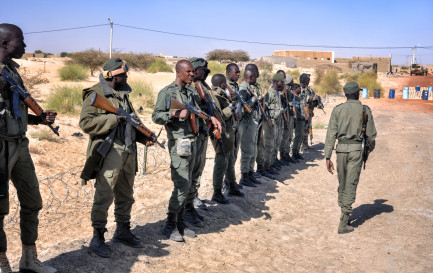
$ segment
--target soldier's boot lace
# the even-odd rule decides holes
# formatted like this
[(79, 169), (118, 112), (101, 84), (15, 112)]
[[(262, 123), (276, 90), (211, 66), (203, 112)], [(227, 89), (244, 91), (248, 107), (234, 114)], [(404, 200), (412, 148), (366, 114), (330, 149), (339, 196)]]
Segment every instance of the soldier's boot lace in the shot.
[(184, 242), (183, 236), (180, 233), (177, 227), (177, 213), (169, 213), (171, 212), (167, 213), (167, 220), (162, 230), (162, 233), (168, 237), (168, 239), (178, 242)]
[(185, 224), (184, 219), (185, 208), (183, 207), (179, 213), (178, 212), (177, 223), (177, 227), (180, 234), (187, 237), (194, 238), (196, 237), (196, 233), (192, 230)]
[(6, 255), (6, 252), (1, 252), (0, 255), (0, 272), (3, 273), (11, 273), (13, 272), (10, 265), (9, 261)]
[(89, 248), (97, 255), (104, 258), (109, 258), (111, 255), (110, 250), (106, 244), (105, 243), (104, 233), (107, 232), (107, 228), (94, 228), (93, 236), (90, 242)]
[(22, 255), (21, 259), (19, 263), (19, 268), (20, 272), (24, 272), (45, 273), (54, 273), (58, 271), (54, 268), (48, 266), (44, 266), (42, 262), (38, 259), (37, 254), (37, 250), (35, 245), (29, 246), (22, 245)]
[(338, 228), (338, 234), (342, 234), (347, 233), (354, 231), (354, 229), (349, 223), (349, 218), (350, 214), (346, 213), (342, 213), (340, 218), (340, 222)]
[(136, 248), (142, 248), (143, 246), (140, 240), (131, 232), (130, 227), (130, 222), (117, 222), (117, 226), (115, 232), (113, 236), (112, 241), (116, 243), (122, 243), (131, 247)]

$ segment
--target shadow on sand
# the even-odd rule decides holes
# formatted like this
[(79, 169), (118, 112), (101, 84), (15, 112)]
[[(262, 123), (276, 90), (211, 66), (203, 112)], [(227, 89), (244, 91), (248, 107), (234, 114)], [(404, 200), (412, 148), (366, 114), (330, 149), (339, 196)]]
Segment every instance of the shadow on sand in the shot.
[(384, 203), (389, 200), (383, 199), (376, 199), (373, 204), (364, 204), (354, 209), (350, 218), (351, 226), (355, 227), (355, 228), (361, 225), (366, 221), (374, 217), (383, 213), (390, 213), (394, 211), (393, 206)]

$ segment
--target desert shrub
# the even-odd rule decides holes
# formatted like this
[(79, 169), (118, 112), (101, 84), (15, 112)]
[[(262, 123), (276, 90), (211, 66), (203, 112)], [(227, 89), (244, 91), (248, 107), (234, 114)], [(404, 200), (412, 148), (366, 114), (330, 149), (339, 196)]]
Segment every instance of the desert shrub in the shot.
[(341, 75), (340, 78), (341, 79), (345, 80), (347, 82), (354, 81), (358, 81), (359, 78), (361, 74), (359, 73), (345, 73)]
[(100, 69), (103, 64), (109, 59), (109, 54), (96, 50), (92, 49), (91, 49), (80, 52), (72, 53), (70, 56), (72, 60), (70, 61), (73, 63), (79, 64), (83, 66), (88, 67), (90, 70), (91, 76), (94, 76), (94, 72)]
[(150, 84), (141, 79), (135, 78), (137, 79), (134, 79), (128, 80), (128, 84), (131, 86), (132, 90), (130, 97), (132, 103), (136, 111), (137, 110), (141, 108), (139, 107), (148, 108), (153, 108), (155, 103), (154, 93), (153, 90), (153, 86)]
[[(272, 63), (265, 61), (263, 61), (262, 59), (256, 62), (260, 72), (260, 75), (257, 81), (263, 88), (267, 88), (272, 84), (272, 80), (273, 74), (272, 76), (273, 65)], [(266, 91), (268, 90), (263, 90)]]
[(62, 52), (60, 53), (60, 57), (63, 57), (61, 58), (69, 56), (70, 54), (66, 52)]
[(82, 65), (78, 64), (67, 64), (59, 70), (60, 79), (63, 81), (81, 81), (86, 79), (87, 75), (88, 69)]
[(48, 96), (46, 104), (46, 109), (50, 109), (62, 114), (69, 114), (74, 115), (80, 112), (82, 104), (82, 92), (83, 86), (79, 85), (58, 85), (54, 86), (53, 92)]
[(151, 63), (147, 70), (147, 72), (151, 73), (162, 72), (171, 72), (173, 71), (171, 67), (166, 63), (164, 59), (157, 59)]
[(225, 75), (226, 71), (226, 68), (227, 64), (220, 64), (219, 62), (215, 61), (209, 61), (208, 63), (208, 67), (211, 72), (209, 73), (212, 75), (217, 74), (221, 74)]
[[(152, 63), (156, 61), (156, 57), (154, 55), (143, 53), (138, 54), (132, 53), (115, 53), (111, 56), (114, 57), (118, 57), (125, 61), (132, 69), (137, 69), (147, 70), (150, 66)], [(163, 72), (161, 71), (155, 71), (158, 72)]]
[(206, 54), (206, 59), (209, 60), (219, 61), (223, 60), (237, 62), (243, 62), (251, 60), (247, 52), (242, 50), (235, 50), (233, 51), (221, 49), (216, 49), (211, 51)]
[(324, 74), (324, 70), (322, 69), (316, 69), (315, 72), (315, 82), (314, 80), (315, 85), (319, 85), (321, 82), (323, 78)]
[(410, 68), (407, 66), (401, 66), (401, 70), (406, 70)]
[(319, 84), (316, 83), (312, 88), (316, 93), (320, 95), (339, 94), (342, 92), (342, 87), (339, 81), (338, 74), (337, 70), (331, 69), (329, 70), (325, 70)]
[(34, 53), (37, 54), (41, 54), (44, 52), (41, 50), (35, 50)]
[(56, 136), (51, 130), (47, 128), (41, 127), (40, 129), (33, 131), (30, 132), (30, 136), (33, 138), (40, 140), (45, 140), (53, 142), (60, 142), (60, 139), (56, 137)]
[(299, 85), (299, 78), (301, 74), (299, 70), (297, 69), (293, 69), (295, 70), (287, 70), (286, 73), (287, 74), (292, 76), (293, 78), (294, 83), (298, 83)]
[[(379, 89), (383, 90), (381, 85), (377, 81), (377, 74), (374, 72), (369, 72), (361, 75), (358, 80), (358, 85), (359, 83), (360, 88), (368, 88), (369, 97), (374, 95), (374, 91), (375, 89)], [(381, 95), (382, 97), (383, 95), (383, 91)]]
[(41, 71), (36, 72), (38, 73), (32, 75), (27, 73), (27, 71), (25, 68), (23, 73), (21, 73), (21, 78), (23, 79), (24, 85), (28, 90), (34, 89), (33, 88), (34, 86), (38, 84), (47, 83), (50, 81), (42, 75), (44, 75), (45, 74)]

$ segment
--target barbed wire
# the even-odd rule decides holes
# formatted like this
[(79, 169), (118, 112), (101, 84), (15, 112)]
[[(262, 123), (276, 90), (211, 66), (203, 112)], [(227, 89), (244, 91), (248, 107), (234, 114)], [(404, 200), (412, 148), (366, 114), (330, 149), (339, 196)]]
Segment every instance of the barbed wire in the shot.
[[(50, 222), (58, 220), (72, 210), (81, 210), (86, 207), (90, 207), (93, 201), (94, 189), (94, 180), (90, 181), (86, 185), (82, 187), (80, 175), (84, 165), (80, 165), (71, 168), (65, 171), (39, 180), (39, 188), (44, 201), (40, 214), (49, 211), (48, 217)], [(148, 177), (167, 169), (170, 161), (167, 150), (162, 149), (155, 146), (150, 147), (146, 147), (139, 145), (137, 149), (137, 160), (138, 170), (134, 186), (137, 192), (143, 187)], [(13, 225), (19, 223), (19, 214), (20, 206), (17, 193), (11, 182), (9, 199), (10, 207), (10, 212), (5, 218), (4, 226), (11, 230)], [(145, 155), (147, 158), (146, 162), (144, 159)]]

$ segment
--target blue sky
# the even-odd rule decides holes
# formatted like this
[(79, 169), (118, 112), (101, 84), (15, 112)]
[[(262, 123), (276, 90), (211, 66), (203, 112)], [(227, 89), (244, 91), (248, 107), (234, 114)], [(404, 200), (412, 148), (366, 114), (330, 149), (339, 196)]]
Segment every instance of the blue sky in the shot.
[[(39, 31), (103, 24), (108, 25), (98, 27), (58, 32), (25, 34), (28, 53), (38, 49), (56, 54), (63, 51), (72, 52), (93, 48), (108, 52), (110, 32), (108, 17), (114, 21), (113, 48), (124, 52), (142, 52), (181, 56), (204, 56), (213, 49), (246, 50), (252, 58), (272, 55), (274, 50), (319, 50), (334, 51), (336, 57), (366, 56), (387, 56), (393, 53), (393, 64), (405, 64), (412, 53), (412, 49), (350, 49), (293, 47), (239, 43), (177, 36), (122, 27), (115, 24), (173, 32), (230, 39), (289, 44), (345, 46), (429, 46), (433, 46), (433, 1), (314, 1), (279, 1), (275, 0), (261, 1), (252, 0), (224, 1), (110, 1), (83, 0), (69, 1), (56, 0), (22, 1), (3, 1), (0, 22), (14, 23), (21, 27), (25, 33)], [(416, 50), (417, 61), (422, 64), (433, 64), (433, 48)]]

